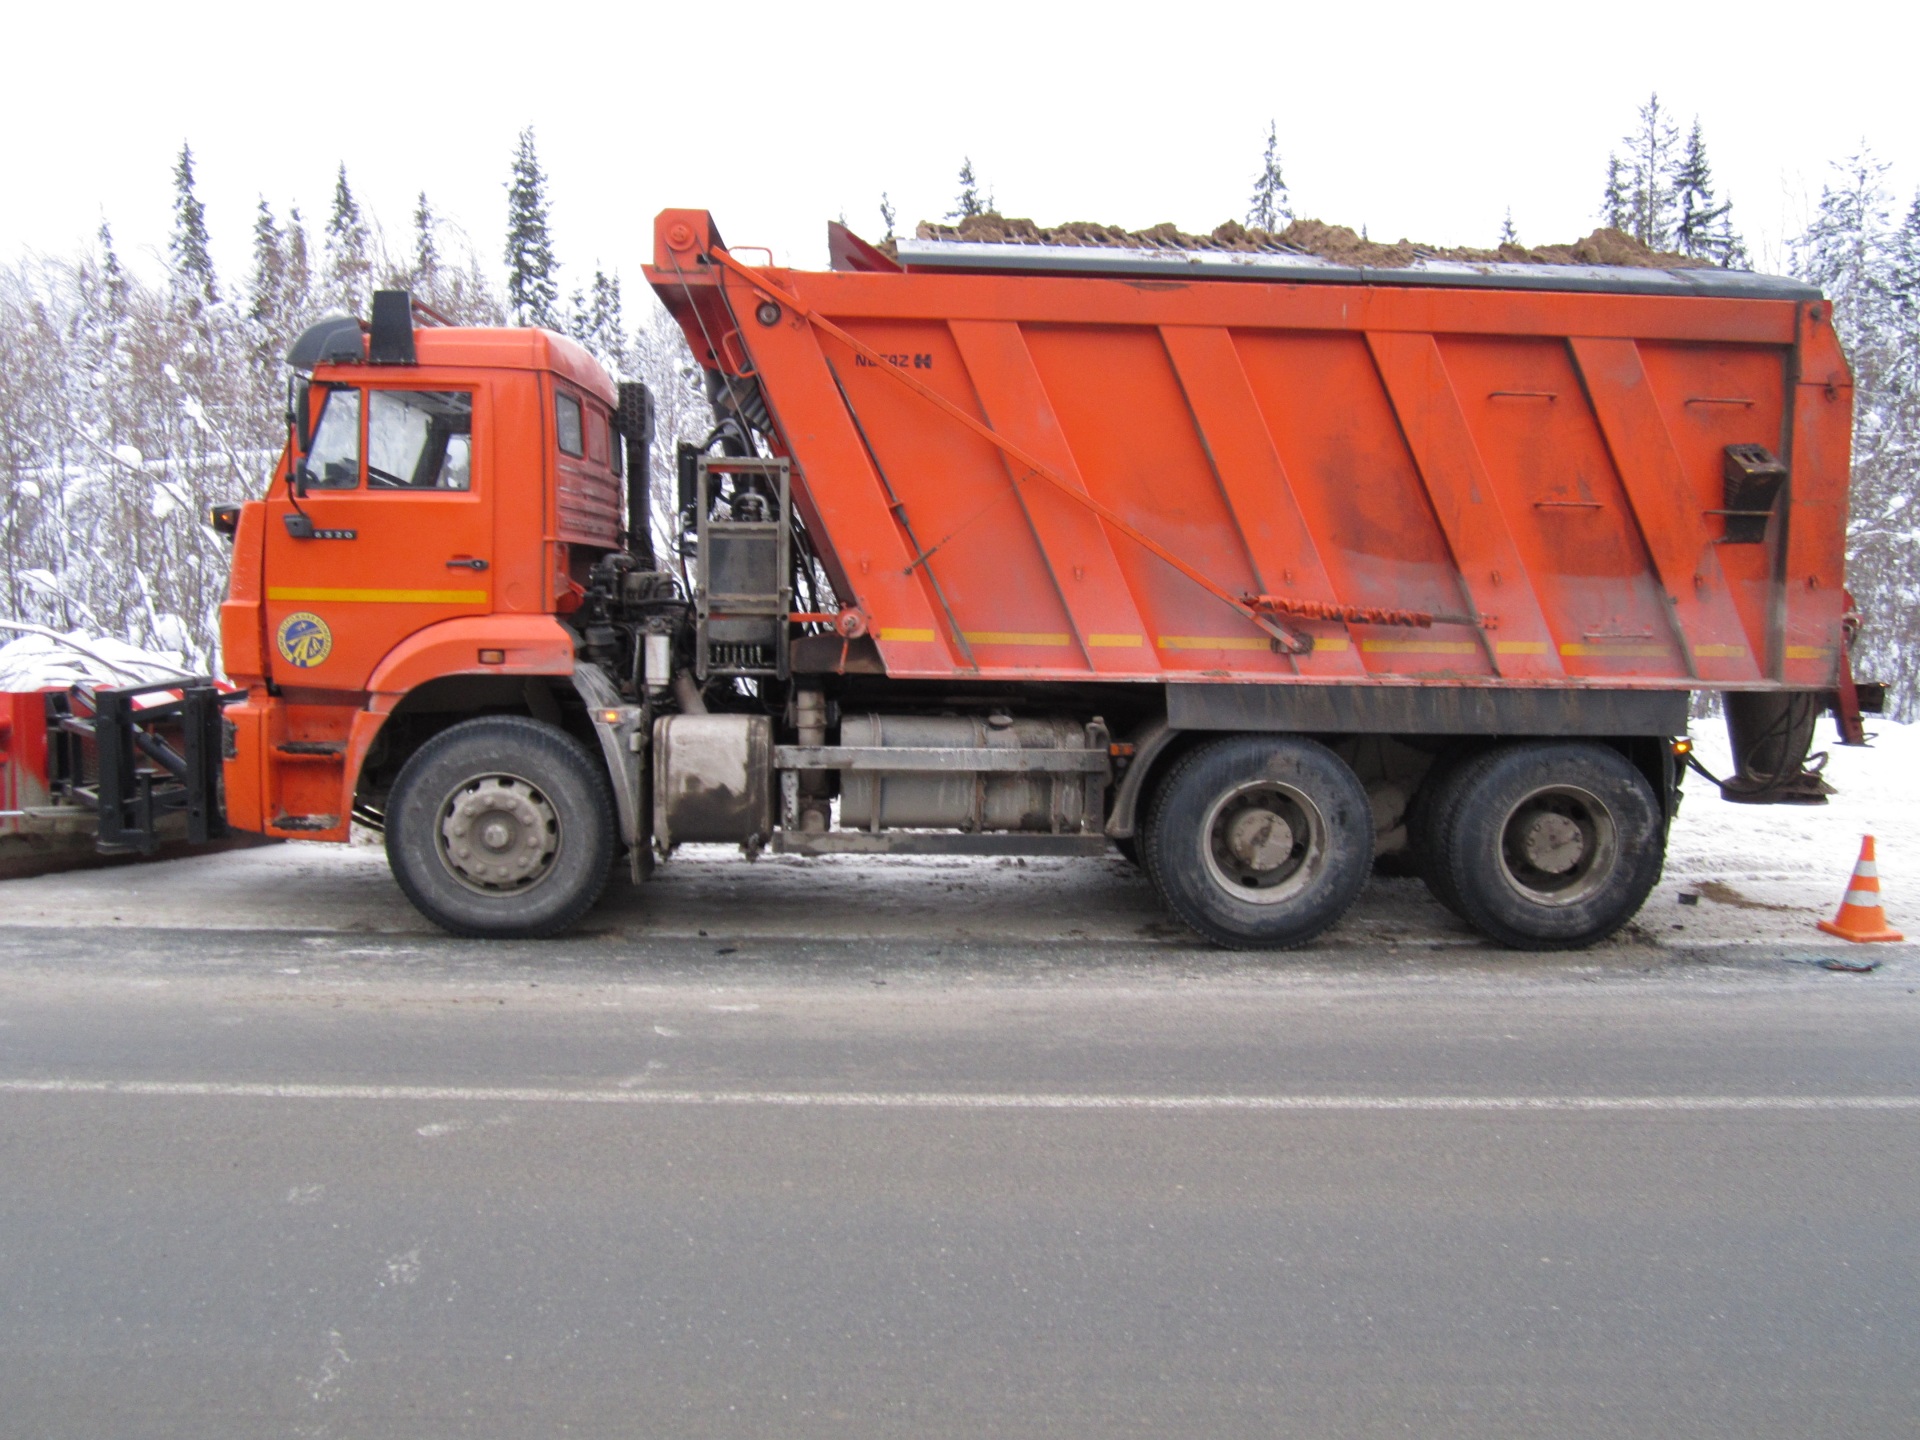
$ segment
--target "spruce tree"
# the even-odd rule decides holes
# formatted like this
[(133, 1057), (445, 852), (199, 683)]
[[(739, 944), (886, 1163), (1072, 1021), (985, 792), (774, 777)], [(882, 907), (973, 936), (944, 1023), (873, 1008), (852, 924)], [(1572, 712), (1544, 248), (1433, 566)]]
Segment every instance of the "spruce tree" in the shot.
[(285, 230), (286, 266), (286, 291), (289, 316), (295, 318), (303, 317), (311, 303), (313, 278), (310, 248), (304, 221), (297, 204), (292, 204)]
[(325, 284), (327, 302), (340, 306), (348, 315), (359, 316), (366, 311), (372, 266), (370, 229), (351, 191), (343, 162), (338, 169), (332, 208), (325, 232), (326, 275)]
[(529, 126), (520, 133), (508, 184), (509, 215), (505, 256), (508, 272), (508, 305), (514, 325), (560, 329), (558, 270), (550, 239), (548, 202), (545, 193), (546, 177), (538, 162), (533, 128)]
[(173, 172), (175, 185), (175, 224), (169, 243), (169, 256), (173, 271), (175, 296), (190, 319), (200, 320), (205, 310), (219, 302), (203, 203), (197, 198), (192, 151), (184, 141)]
[(897, 218), (896, 211), (890, 200), (888, 193), (883, 191), (880, 198), (879, 211), (884, 227), (883, 243), (893, 241), (895, 237), (895, 229)]
[(129, 281), (118, 258), (109, 224), (103, 219), (97, 235), (101, 253), (101, 271), (103, 288), (111, 314), (116, 321), (124, 319), (128, 313)]
[(285, 238), (266, 199), (263, 195), (259, 200), (254, 228), (253, 247), (253, 267), (249, 289), (248, 318), (266, 331), (277, 331), (284, 323), (287, 271)]
[(1670, 177), (1678, 213), (1672, 241), (1681, 253), (1697, 258), (1709, 259), (1725, 267), (1744, 257), (1744, 244), (1730, 226), (1731, 202), (1716, 199), (1700, 121), (1696, 117), (1683, 154)]
[(1633, 221), (1625, 169), (1617, 153), (1610, 153), (1600, 215), (1606, 227), (1626, 232), (1630, 232)]
[(1675, 219), (1675, 197), (1672, 178), (1678, 160), (1679, 134), (1656, 91), (1638, 111), (1638, 124), (1622, 141), (1627, 153), (1626, 172), (1629, 233), (1652, 249), (1665, 250), (1672, 244)]
[(596, 267), (589, 291), (575, 297), (575, 336), (616, 376), (624, 375), (628, 369), (629, 349), (624, 323), (620, 281), (617, 275), (609, 276), (602, 268)]
[(1893, 310), (1903, 319), (1909, 342), (1920, 343), (1920, 192), (1917, 192), (1904, 220), (1889, 242), (1891, 261), (1888, 274), (1888, 291)]
[(1288, 188), (1284, 179), (1277, 143), (1277, 123), (1270, 120), (1261, 166), (1249, 204), (1246, 223), (1248, 227), (1272, 233), (1281, 229), (1293, 219)]
[(958, 175), (959, 190), (953, 210), (949, 211), (946, 218), (957, 221), (986, 213), (992, 209), (993, 201), (990, 193), (983, 196), (970, 157), (963, 157), (963, 163)]
[(1512, 216), (1510, 205), (1506, 210), (1498, 242), (1501, 247), (1520, 245), (1519, 238)]
[(413, 215), (415, 250), (411, 275), (413, 286), (424, 296), (432, 291), (441, 264), (435, 232), (437, 220), (431, 210), (426, 192), (422, 190), (418, 195)]

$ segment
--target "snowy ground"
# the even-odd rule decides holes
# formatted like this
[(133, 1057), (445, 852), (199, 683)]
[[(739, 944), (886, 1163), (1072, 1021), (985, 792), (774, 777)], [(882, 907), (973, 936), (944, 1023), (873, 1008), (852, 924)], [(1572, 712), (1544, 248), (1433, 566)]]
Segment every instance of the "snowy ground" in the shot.
[[(1825, 942), (1812, 923), (1834, 915), (1865, 834), (1876, 836), (1879, 869), (1890, 922), (1920, 940), (1920, 727), (1869, 720), (1870, 747), (1857, 750), (1830, 744), (1831, 723), (1823, 720), (1815, 744), (1830, 746), (1826, 775), (1839, 792), (1824, 806), (1740, 806), (1721, 801), (1712, 787), (1695, 775), (1672, 833), (1665, 878), (1642, 913), (1641, 926), (1652, 932), (1664, 927), (1689, 943), (1799, 938)], [(1732, 769), (1723, 725), (1705, 720), (1696, 729), (1697, 752), (1708, 769), (1723, 776)], [(1677, 903), (1682, 893), (1701, 897), (1693, 908)]]
[[(644, 888), (617, 883), (584, 928), (601, 936), (658, 937), (873, 939), (1034, 942), (1062, 940), (1117, 946), (1184, 946), (1190, 937), (1167, 917), (1137, 870), (1116, 856), (1099, 860), (878, 859), (766, 857), (748, 866), (730, 849), (702, 846), (678, 853)], [(1920, 939), (1920, 728), (1880, 723), (1871, 749), (1834, 749), (1827, 773), (1841, 792), (1823, 807), (1741, 807), (1724, 802), (1695, 776), (1673, 832), (1666, 876), (1634, 925), (1608, 948), (1802, 944), (1819, 950), (1850, 948), (1815, 931), (1815, 921), (1834, 914), (1865, 833), (1876, 834), (1889, 921)], [(342, 847), (290, 844), (147, 865), (0, 883), (0, 924), (149, 926), (430, 934), (390, 879), (378, 843)], [(1432, 900), (1417, 880), (1375, 878), (1352, 914), (1318, 946), (1333, 953), (1473, 945), (1473, 934)], [(1728, 769), (1724, 736), (1718, 722), (1705, 722), (1698, 735), (1701, 758), (1717, 774)]]

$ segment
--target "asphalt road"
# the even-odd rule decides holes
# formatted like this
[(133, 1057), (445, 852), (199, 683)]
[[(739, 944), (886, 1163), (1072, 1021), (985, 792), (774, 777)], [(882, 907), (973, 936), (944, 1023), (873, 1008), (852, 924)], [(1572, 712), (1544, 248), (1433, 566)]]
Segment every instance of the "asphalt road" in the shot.
[[(1912, 1436), (1920, 1418), (1920, 960), (1910, 947), (1881, 947), (1873, 975), (1829, 974), (1792, 947), (1685, 950), (1627, 943), (1588, 956), (1513, 957), (1411, 932), (1290, 957), (1227, 957), (1172, 938), (1080, 939), (992, 933), (964, 877), (931, 901), (922, 941), (809, 935), (807, 921), (636, 938), (615, 924), (564, 945), (471, 946), (408, 929), (274, 931), (227, 910), (219, 928), (0, 923), (0, 1436), (1566, 1436)], [(1055, 900), (1054, 935), (1103, 924), (1070, 889)]]

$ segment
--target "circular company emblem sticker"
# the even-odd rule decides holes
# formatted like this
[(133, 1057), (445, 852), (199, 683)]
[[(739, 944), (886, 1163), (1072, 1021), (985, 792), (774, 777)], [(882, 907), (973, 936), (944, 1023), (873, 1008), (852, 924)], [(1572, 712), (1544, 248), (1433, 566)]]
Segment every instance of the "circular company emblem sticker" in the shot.
[(284, 659), (297, 668), (311, 668), (323, 662), (331, 652), (332, 640), (330, 629), (320, 617), (310, 612), (296, 612), (286, 617), (277, 629), (276, 641), (279, 652)]

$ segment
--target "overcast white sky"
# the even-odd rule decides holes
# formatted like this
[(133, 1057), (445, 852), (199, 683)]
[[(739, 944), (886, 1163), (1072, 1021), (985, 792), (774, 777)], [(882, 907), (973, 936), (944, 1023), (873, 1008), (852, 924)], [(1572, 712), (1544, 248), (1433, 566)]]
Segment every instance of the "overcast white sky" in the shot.
[(890, 191), (905, 225), (946, 210), (965, 154), (1008, 214), (1203, 229), (1244, 212), (1269, 117), (1276, 118), (1297, 212), (1441, 244), (1490, 244), (1509, 205), (1523, 240), (1566, 240), (1591, 230), (1607, 154), (1656, 88), (1685, 125), (1700, 114), (1720, 183), (1758, 259), (1778, 261), (1780, 235), (1798, 227), (1828, 165), (1867, 140), (1890, 162), (1902, 211), (1920, 177), (1919, 24), (1909, 3), (1499, 6), (1190, 3), (1179, 5), (903, 0), (899, 3), (368, 4), (339, 0), (325, 6), (183, 3), (40, 5), (9, 15), (0, 125), (9, 142), (0, 199), (0, 257), (69, 252), (108, 218), (127, 253), (157, 252), (170, 226), (170, 168), (183, 138), (192, 141), (222, 273), (241, 275), (257, 197), (322, 220), (341, 161), (365, 207), (400, 230), (420, 188), (498, 264), (507, 166), (518, 129), (536, 125), (567, 288), (598, 261), (637, 282), (658, 208), (705, 206), (733, 244), (764, 243), (790, 264), (825, 264), (823, 222), (843, 212), (858, 231), (878, 235), (878, 195)]

